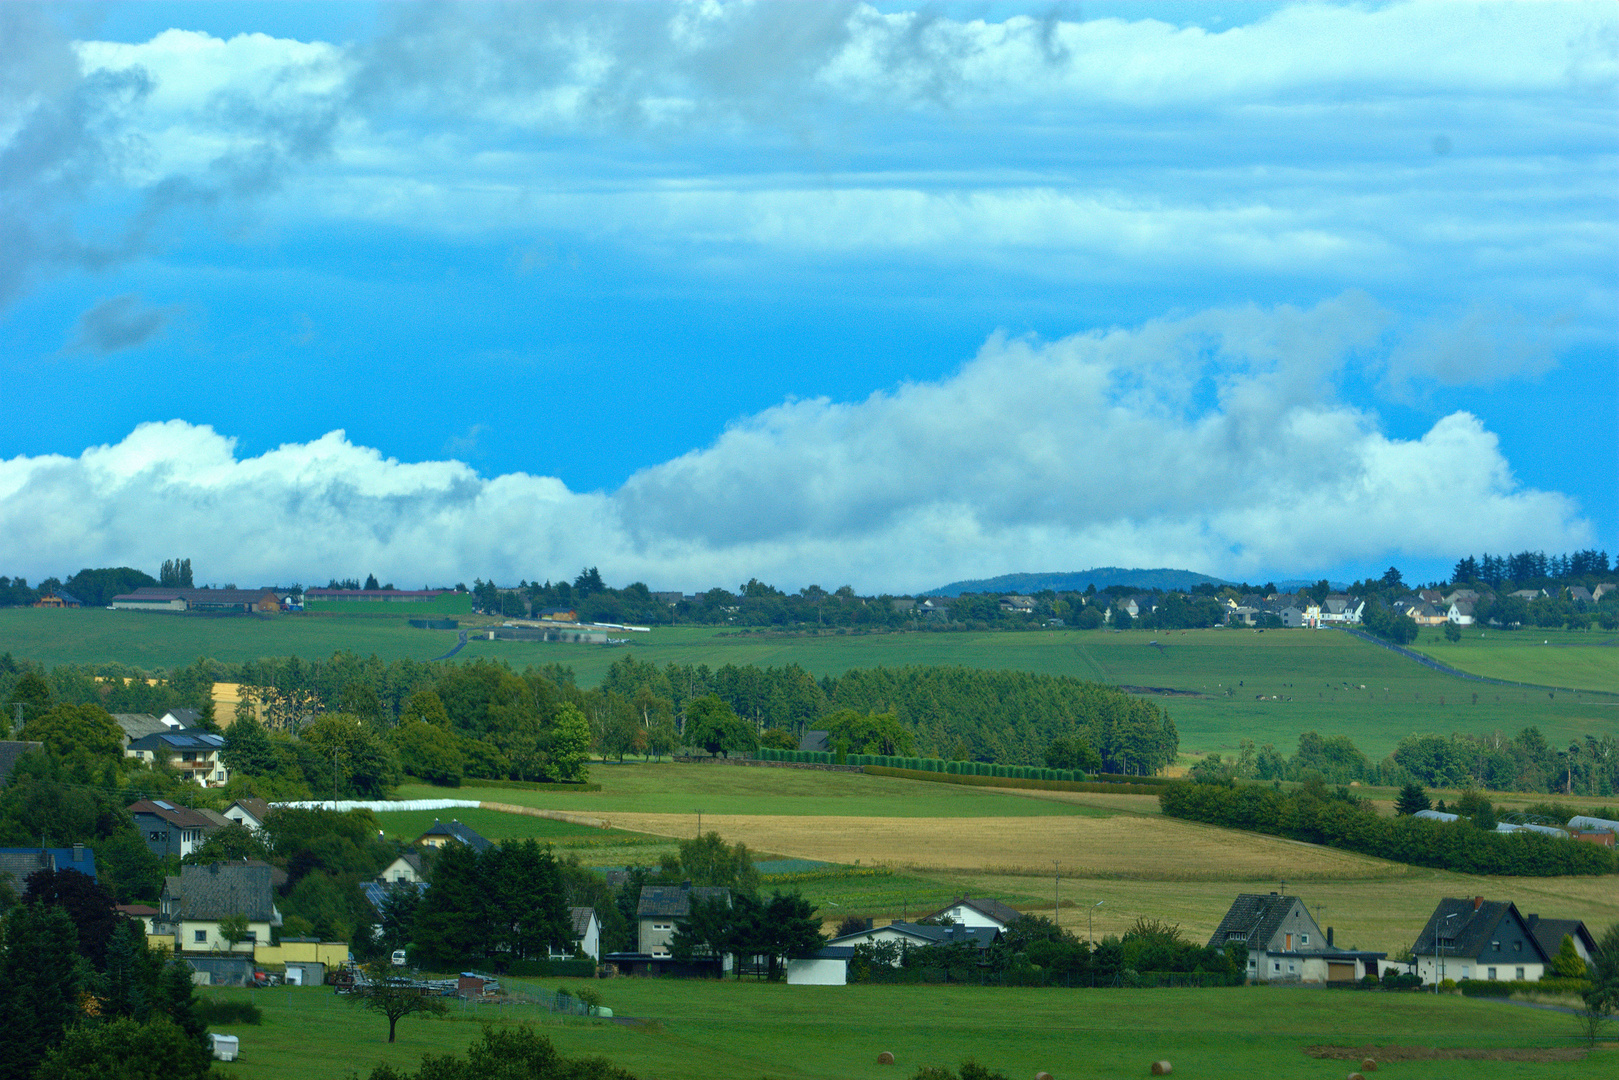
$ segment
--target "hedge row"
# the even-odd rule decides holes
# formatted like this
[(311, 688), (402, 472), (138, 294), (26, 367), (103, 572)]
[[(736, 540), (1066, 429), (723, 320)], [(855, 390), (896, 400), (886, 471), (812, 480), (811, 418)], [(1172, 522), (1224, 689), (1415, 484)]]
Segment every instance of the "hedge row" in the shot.
[(1160, 801), (1165, 815), (1226, 827), (1265, 833), (1356, 852), (1392, 861), (1474, 874), (1509, 876), (1603, 875), (1616, 872), (1615, 852), (1601, 846), (1527, 832), (1505, 834), (1483, 830), (1465, 821), (1447, 823), (1407, 816), (1383, 818), (1370, 804), (1350, 796), (1333, 796), (1303, 788), (1288, 792), (1252, 785), (1189, 783), (1160, 788)]
[(1087, 774), (1077, 770), (1061, 770), (1032, 766), (1003, 765), (969, 761), (946, 761), (941, 759), (862, 754), (839, 755), (833, 752), (786, 750), (761, 748), (757, 755), (760, 760), (881, 767), (948, 776), (980, 777), (1073, 782), (1087, 782)]
[(487, 787), (526, 790), (537, 790), (556, 793), (561, 792), (596, 792), (602, 790), (602, 785), (594, 782), (556, 782), (522, 781), (467, 777), (463, 782), (464, 786), (471, 788), (482, 788)]
[(1047, 780), (960, 774), (953, 774), (870, 765), (865, 765), (862, 770), (869, 774), (969, 786), (1121, 794), (1157, 795), (1162, 788), (1158, 786), (1055, 780)]
[(1487, 980), (1465, 979), (1457, 981), (1457, 989), (1466, 997), (1508, 997), (1515, 993), (1562, 993), (1582, 995), (1592, 987), (1586, 980), (1553, 977), (1536, 981), (1524, 980)]

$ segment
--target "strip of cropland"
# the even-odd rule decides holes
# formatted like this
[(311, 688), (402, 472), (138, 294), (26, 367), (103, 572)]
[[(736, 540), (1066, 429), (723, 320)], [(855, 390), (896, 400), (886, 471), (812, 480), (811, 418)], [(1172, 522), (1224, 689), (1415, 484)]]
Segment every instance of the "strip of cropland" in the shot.
[[(1059, 919), (1072, 930), (1093, 927), (1096, 934), (1122, 934), (1140, 917), (1178, 923), (1190, 939), (1207, 939), (1237, 893), (1285, 891), (1303, 896), (1324, 925), (1334, 925), (1345, 944), (1392, 952), (1411, 944), (1439, 897), (1480, 895), (1517, 902), (1521, 911), (1581, 919), (1598, 928), (1619, 919), (1619, 897), (1610, 878), (1492, 878), (1419, 868), (1293, 841), (1164, 818), (1151, 796), (986, 790), (851, 773), (666, 763), (595, 768), (603, 790), (578, 793), (462, 788), (459, 797), (541, 807), (611, 824), (613, 831), (556, 836), (556, 823), (512, 813), (489, 835), (554, 837), (559, 851), (576, 854), (589, 866), (653, 865), (682, 839), (712, 831), (765, 857), (800, 858), (828, 864), (826, 871), (778, 885), (800, 890), (832, 925), (850, 914), (883, 920), (923, 914), (961, 893), (997, 897), (1021, 910), (1050, 917), (1060, 895)], [(408, 786), (402, 797), (429, 798), (435, 789)]]

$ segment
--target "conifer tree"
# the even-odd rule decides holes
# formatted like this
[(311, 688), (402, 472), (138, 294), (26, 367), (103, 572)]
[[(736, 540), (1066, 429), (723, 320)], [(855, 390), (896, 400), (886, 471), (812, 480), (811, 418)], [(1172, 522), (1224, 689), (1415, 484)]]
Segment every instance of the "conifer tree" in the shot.
[(56, 1043), (77, 1015), (77, 998), (86, 973), (77, 950), (77, 932), (67, 912), (60, 907), (26, 903), (13, 909), (0, 925), (0, 1034), (0, 1080), (29, 1080), (49, 1047)]
[(1404, 816), (1413, 815), (1421, 811), (1430, 809), (1431, 803), (1421, 786), (1414, 782), (1408, 782), (1402, 788), (1395, 805), (1396, 814)]

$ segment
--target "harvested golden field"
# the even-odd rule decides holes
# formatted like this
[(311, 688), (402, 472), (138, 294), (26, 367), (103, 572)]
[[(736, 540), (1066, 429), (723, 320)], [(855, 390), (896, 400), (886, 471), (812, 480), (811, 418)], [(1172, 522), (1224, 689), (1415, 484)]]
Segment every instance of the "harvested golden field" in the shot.
[[(1189, 939), (1206, 941), (1237, 894), (1278, 891), (1285, 879), (1287, 893), (1301, 896), (1323, 926), (1335, 926), (1337, 944), (1389, 952), (1411, 945), (1440, 897), (1482, 895), (1492, 899), (1511, 899), (1525, 915), (1534, 911), (1546, 917), (1579, 918), (1598, 931), (1619, 919), (1619, 897), (1610, 878), (1494, 878), (1470, 876), (1398, 865), (1388, 877), (1372, 880), (1301, 880), (1294, 877), (1180, 881), (1071, 877), (1065, 872), (1061, 882), (1063, 926), (1084, 935), (1087, 908), (1101, 900), (1092, 917), (1096, 935), (1123, 933), (1141, 915), (1180, 924)], [(1049, 865), (1041, 888), (1025, 876), (990, 873), (955, 875), (953, 883), (977, 896), (1026, 895), (1039, 889), (1045, 896), (1043, 905), (1020, 904), (1020, 909), (1050, 917), (1053, 885)]]
[[(1246, 834), (1154, 816), (1119, 814), (1107, 817), (859, 818), (855, 817), (755, 815), (703, 815), (703, 829), (756, 850), (825, 861), (915, 869), (1049, 874), (1056, 859), (1068, 875), (1162, 881), (1286, 878), (1293, 880), (1385, 878), (1406, 869), (1363, 856), (1281, 839)], [(687, 814), (615, 813), (606, 815), (613, 827), (666, 836), (691, 835), (694, 820)]]

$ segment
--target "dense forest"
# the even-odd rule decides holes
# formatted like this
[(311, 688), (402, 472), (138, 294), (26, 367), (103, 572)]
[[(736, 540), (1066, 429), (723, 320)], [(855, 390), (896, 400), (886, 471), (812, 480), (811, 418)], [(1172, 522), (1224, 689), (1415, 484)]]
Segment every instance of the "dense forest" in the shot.
[[(520, 672), (489, 661), (461, 664), (379, 660), (339, 652), (326, 661), (306, 661), (293, 657), (231, 665), (202, 661), (148, 685), (146, 673), (116, 665), (39, 668), (0, 656), (0, 702), (26, 697), (25, 719), (53, 702), (99, 705), (109, 712), (162, 712), (169, 707), (205, 707), (212, 681), (243, 683), (267, 734), (300, 732), (309, 741), (313, 719), (333, 712), (360, 718), (397, 741), (427, 741), (411, 723), (443, 710), (442, 729), (456, 737), (462, 775), (533, 779), (569, 779), (547, 764), (561, 707), (575, 709), (588, 725), (587, 747), (609, 754), (666, 753), (681, 744), (689, 703), (715, 696), (750, 727), (755, 741), (775, 731), (796, 740), (834, 713), (893, 714), (919, 755), (1012, 764), (1039, 764), (1053, 739), (1078, 736), (1088, 742), (1112, 769), (1153, 772), (1174, 760), (1179, 736), (1163, 708), (1105, 686), (1065, 677), (951, 667), (910, 667), (856, 670), (817, 681), (800, 667), (652, 665), (625, 653), (611, 666), (599, 689), (580, 690), (568, 669), (553, 664)], [(289, 739), (272, 774), (289, 779), (302, 774), (314, 792), (330, 790), (330, 768), (306, 752), (301, 766)], [(346, 757), (355, 762), (342, 785), (359, 795), (387, 784), (388, 768), (364, 766), (378, 755), (364, 751), (356, 738)], [(317, 737), (332, 725), (314, 724)]]

